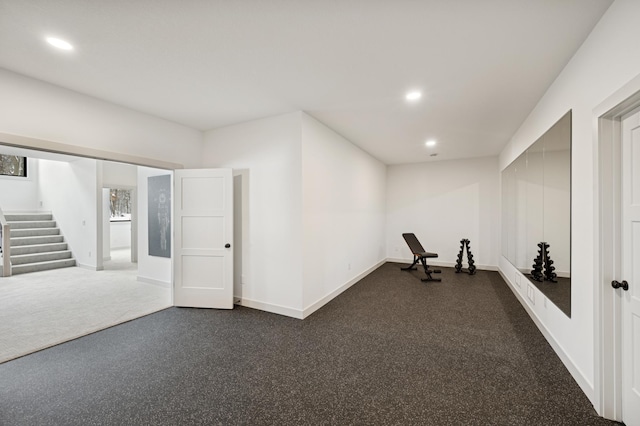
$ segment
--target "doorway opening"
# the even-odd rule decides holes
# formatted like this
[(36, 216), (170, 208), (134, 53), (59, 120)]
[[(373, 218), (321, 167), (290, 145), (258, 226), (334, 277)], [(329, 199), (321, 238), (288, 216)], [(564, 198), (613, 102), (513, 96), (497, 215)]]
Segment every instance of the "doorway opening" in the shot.
[[(162, 259), (160, 266), (148, 259), (147, 245), (137, 243), (147, 238), (146, 218), (138, 216), (138, 200), (147, 196), (146, 182), (149, 175), (173, 173), (168, 170), (39, 151), (0, 145), (0, 151), (19, 152), (30, 159), (34, 166), (30, 168), (31, 180), (12, 192), (11, 186), (15, 181), (5, 181), (0, 196), (0, 206), (4, 211), (53, 211), (58, 226), (63, 229), (78, 266), (0, 278), (0, 299), (6, 302), (0, 312), (0, 363), (127, 321), (164, 309), (172, 305), (172, 272), (171, 259)], [(130, 217), (119, 213), (119, 228), (113, 234), (114, 239), (105, 237), (105, 231), (111, 234), (110, 205), (104, 201), (104, 187), (115, 187), (129, 191)], [(42, 190), (53, 186), (58, 190), (55, 194), (45, 195)], [(64, 177), (59, 183), (51, 182), (61, 170)], [(47, 185), (40, 185), (39, 179), (47, 180)], [(72, 187), (70, 191), (64, 191), (65, 184)]]

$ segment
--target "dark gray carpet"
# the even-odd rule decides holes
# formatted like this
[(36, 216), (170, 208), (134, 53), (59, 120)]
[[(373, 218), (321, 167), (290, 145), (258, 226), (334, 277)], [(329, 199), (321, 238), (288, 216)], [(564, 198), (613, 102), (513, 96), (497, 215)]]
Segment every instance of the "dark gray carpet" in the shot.
[(422, 272), (400, 272), (398, 264), (387, 263), (304, 321), (244, 308), (226, 311), (173, 308), (0, 365), (0, 425), (126, 425), (200, 424), (291, 425), (493, 425), (605, 425), (613, 423), (597, 417), (589, 402), (498, 274), (479, 270), (473, 277), (444, 268), (442, 283), (421, 283)]

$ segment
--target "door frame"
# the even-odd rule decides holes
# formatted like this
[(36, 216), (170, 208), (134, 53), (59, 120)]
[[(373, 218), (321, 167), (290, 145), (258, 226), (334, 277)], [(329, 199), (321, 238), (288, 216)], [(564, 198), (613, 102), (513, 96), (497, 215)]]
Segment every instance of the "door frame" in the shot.
[(99, 160), (106, 160), (159, 169), (172, 170), (185, 168), (182, 164), (164, 161), (120, 153), (95, 149), (77, 145), (72, 145), (41, 139), (0, 132), (0, 145), (10, 146), (38, 151), (62, 154)]
[(613, 290), (610, 284), (613, 279), (620, 279), (622, 260), (621, 201), (621, 171), (622, 117), (640, 106), (640, 74), (608, 97), (593, 110), (594, 124), (593, 128), (594, 152), (594, 179), (597, 187), (594, 210), (594, 216), (597, 225), (594, 234), (594, 344), (594, 406), (599, 415), (614, 420), (622, 420), (622, 330), (622, 301)]

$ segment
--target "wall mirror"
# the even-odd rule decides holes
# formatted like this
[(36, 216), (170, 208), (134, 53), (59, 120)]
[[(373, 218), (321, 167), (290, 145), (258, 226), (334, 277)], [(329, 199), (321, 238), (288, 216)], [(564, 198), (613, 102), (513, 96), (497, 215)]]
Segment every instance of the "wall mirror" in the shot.
[(571, 158), (571, 111), (569, 111), (502, 172), (502, 254), (552, 302), (569, 317), (571, 316)]

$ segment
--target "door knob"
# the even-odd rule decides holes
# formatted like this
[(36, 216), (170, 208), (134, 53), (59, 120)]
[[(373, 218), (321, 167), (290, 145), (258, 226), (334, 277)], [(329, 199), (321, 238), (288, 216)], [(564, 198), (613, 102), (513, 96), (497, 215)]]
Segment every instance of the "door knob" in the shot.
[(611, 284), (614, 289), (622, 288), (625, 292), (626, 291), (629, 289), (629, 285), (627, 281), (623, 280), (622, 282), (617, 282), (619, 281), (614, 280)]
[(228, 242), (226, 245), (225, 243), (225, 248), (230, 248), (231, 246)]

